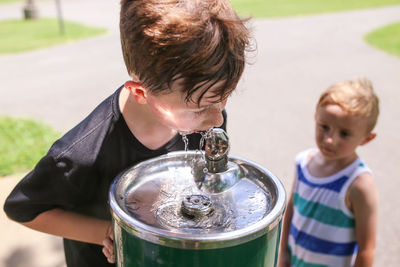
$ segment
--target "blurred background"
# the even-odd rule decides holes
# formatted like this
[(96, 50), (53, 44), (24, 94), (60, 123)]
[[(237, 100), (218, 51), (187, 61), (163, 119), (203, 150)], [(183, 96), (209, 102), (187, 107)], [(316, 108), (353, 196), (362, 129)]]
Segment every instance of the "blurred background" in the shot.
[[(293, 179), (295, 154), (314, 145), (314, 109), (320, 93), (333, 83), (353, 79), (357, 76), (366, 76), (372, 81), (381, 102), (381, 111), (376, 130), (378, 138), (358, 151), (373, 171), (380, 196), (379, 221), (376, 267), (394, 267), (400, 265), (400, 214), (397, 193), (400, 181), (395, 173), (400, 161), (399, 143), (400, 121), (400, 0), (231, 0), (232, 4), (241, 16), (252, 17), (249, 24), (253, 34), (253, 43), (257, 50), (247, 55), (249, 62), (237, 89), (228, 102), (228, 132), (231, 143), (231, 153), (256, 162), (269, 169), (280, 178), (289, 192)], [(78, 123), (106, 97), (129, 79), (122, 58), (119, 36), (119, 1), (105, 0), (0, 0), (0, 203), (2, 204), (14, 186), (35, 164), (55, 140)], [(0, 216), (0, 266), (65, 267), (61, 239), (27, 229), (9, 221), (1, 209)]]

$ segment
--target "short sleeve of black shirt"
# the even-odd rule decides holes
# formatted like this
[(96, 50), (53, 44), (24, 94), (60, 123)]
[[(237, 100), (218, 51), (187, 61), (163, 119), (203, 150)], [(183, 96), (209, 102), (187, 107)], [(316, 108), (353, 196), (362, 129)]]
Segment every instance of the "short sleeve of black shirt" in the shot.
[[(108, 193), (109, 187), (113, 180), (120, 172), (137, 163), (172, 151), (183, 150), (184, 146), (181, 136), (177, 135), (161, 148), (156, 150), (150, 150), (139, 142), (131, 133), (119, 109), (118, 100), (122, 87), (106, 99), (87, 117), (79, 124), (54, 143), (48, 152), (38, 163), (33, 170), (22, 179), (7, 198), (4, 207), (6, 214), (15, 221), (26, 222), (33, 220), (38, 214), (51, 209), (58, 208), (102, 219), (111, 220), (108, 202)], [(101, 246), (65, 239), (64, 243), (67, 265), (80, 267), (105, 266), (114, 266), (107, 262), (101, 251)], [(200, 134), (193, 134), (189, 137), (189, 149), (197, 149), (201, 138)], [(226, 114), (223, 110), (224, 122), (222, 128), (226, 129)]]

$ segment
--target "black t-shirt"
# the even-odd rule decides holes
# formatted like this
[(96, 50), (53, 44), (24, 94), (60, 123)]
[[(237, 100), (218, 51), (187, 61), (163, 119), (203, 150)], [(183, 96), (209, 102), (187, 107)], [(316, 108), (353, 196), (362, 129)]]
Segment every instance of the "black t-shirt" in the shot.
[[(116, 92), (102, 102), (89, 116), (53, 144), (46, 156), (41, 159), (33, 170), (23, 178), (10, 194), (5, 202), (4, 209), (7, 215), (14, 220), (21, 222), (27, 222), (32, 220), (41, 213), (50, 209), (58, 208), (102, 219), (111, 220), (108, 202), (108, 193), (110, 184), (119, 173), (139, 162), (170, 152), (184, 149), (182, 137), (178, 134), (162, 147), (156, 150), (149, 149), (139, 142), (131, 133), (120, 111), (118, 102), (121, 86)], [(64, 247), (67, 265), (71, 267), (115, 266), (108, 263), (102, 252), (102, 246), (64, 239)], [(192, 134), (188, 136), (189, 142), (189, 149), (198, 149), (201, 134)], [(222, 128), (226, 129), (226, 115), (223, 111), (224, 121)]]

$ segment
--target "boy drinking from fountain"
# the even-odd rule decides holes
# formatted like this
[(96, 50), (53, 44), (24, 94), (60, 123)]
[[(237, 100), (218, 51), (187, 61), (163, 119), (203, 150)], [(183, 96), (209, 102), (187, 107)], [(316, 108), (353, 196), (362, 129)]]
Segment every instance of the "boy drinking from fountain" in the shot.
[(372, 132), (377, 121), (379, 110), (379, 101), (373, 90), (372, 84), (366, 79), (357, 79), (336, 84), (327, 89), (321, 96), (317, 105), (315, 115), (315, 138), (317, 149), (310, 149), (299, 153), (296, 157), (296, 167), (297, 171), (292, 194), (288, 204), (284, 220), (280, 256), (280, 266), (329, 266), (334, 267), (347, 266), (365, 267), (372, 266), (374, 260), (377, 226), (377, 191), (370, 170), (356, 152), (357, 147), (366, 144), (375, 138), (376, 134)]
[(243, 72), (245, 61), (245, 51), (249, 43), (249, 33), (244, 21), (238, 17), (227, 0), (168, 0), (164, 1), (146, 0), (122, 0), (121, 4), (120, 25), (122, 50), (127, 70), (132, 78), (106, 99), (85, 119), (55, 143), (32, 171), (16, 186), (7, 199), (4, 208), (10, 218), (30, 228), (47, 233), (64, 237), (64, 249), (68, 266), (113, 266), (114, 258), (109, 207), (107, 202), (109, 186), (118, 173), (139, 162), (173, 151), (185, 149), (180, 133), (188, 134), (190, 149), (197, 149), (202, 135), (194, 133), (207, 130), (215, 126), (225, 128), (225, 117), (224, 108), (228, 97), (235, 88)]

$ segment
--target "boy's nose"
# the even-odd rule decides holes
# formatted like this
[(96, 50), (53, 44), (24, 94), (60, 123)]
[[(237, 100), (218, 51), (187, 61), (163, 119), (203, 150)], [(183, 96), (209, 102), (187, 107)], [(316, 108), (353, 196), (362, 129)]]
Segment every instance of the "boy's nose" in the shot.
[(224, 121), (222, 114), (222, 110), (218, 110), (220, 111), (216, 112), (215, 119), (214, 118), (214, 123), (213, 127), (218, 127), (222, 125)]
[(222, 125), (224, 121), (224, 119), (222, 113), (223, 109), (225, 108), (226, 102), (225, 100), (224, 102), (218, 103), (213, 107), (211, 113), (210, 111), (209, 118), (210, 128), (214, 127), (218, 127)]
[(222, 112), (226, 106), (227, 100), (226, 98), (225, 100), (217, 104), (216, 110), (217, 110), (216, 122), (215, 127), (218, 127), (222, 125), (224, 121), (223, 114), (222, 116)]

